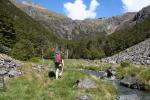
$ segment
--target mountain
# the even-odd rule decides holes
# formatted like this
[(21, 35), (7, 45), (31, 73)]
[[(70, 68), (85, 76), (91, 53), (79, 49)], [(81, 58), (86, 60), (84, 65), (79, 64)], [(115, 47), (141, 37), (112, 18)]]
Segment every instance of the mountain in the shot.
[[(34, 20), (34, 19), (30, 17), (25, 13), (12, 4), (9, 0), (0, 0), (0, 52), (12, 55), (17, 58), (20, 59), (25, 60), (29, 58), (34, 55), (41, 55), (41, 48), (52, 45), (57, 38), (53, 33), (49, 31), (38, 22)], [(20, 56), (23, 55), (22, 57)]]
[(108, 38), (105, 40), (105, 47), (104, 45), (106, 55), (110, 55), (108, 56), (115, 54), (124, 50), (147, 39), (148, 38), (150, 38), (150, 26), (149, 28), (150, 24), (150, 6), (148, 6), (146, 7), (141, 10), (135, 15), (133, 19), (130, 20), (125, 22), (124, 24), (120, 26), (118, 30), (112, 34), (106, 37)]
[(38, 6), (36, 5), (38, 4), (29, 3), (25, 2), (27, 3), (15, 2), (13, 0), (13, 2), (17, 7), (21, 9), (25, 12), (30, 16), (39, 22), (48, 29), (59, 36), (63, 38), (72, 39), (79, 39), (84, 37), (85, 38), (94, 37), (98, 35), (105, 34), (110, 34), (114, 32), (118, 27), (127, 21), (133, 18), (135, 14), (136, 13), (127, 13), (120, 16), (118, 16), (110, 18), (89, 19), (83, 20), (73, 20), (67, 17), (49, 10), (45, 9), (42, 8), (44, 7)]
[(109, 18), (90, 19), (82, 20), (73, 20), (67, 17), (48, 10), (41, 6), (36, 4), (24, 2), (23, 3), (17, 2), (13, 0), (13, 4), (8, 0), (1, 0), (0, 3), (0, 52), (8, 54), (18, 59), (24, 60), (28, 60), (32, 58), (34, 60), (38, 57), (51, 58), (53, 57), (53, 53), (51, 49), (57, 46), (61, 46), (63, 52), (65, 57), (67, 53), (67, 57), (72, 58), (96, 59), (98, 59), (105, 57), (111, 56), (120, 52), (145, 40), (150, 38), (150, 6), (144, 8), (140, 11), (136, 13), (127, 13), (120, 16)]
[(148, 7), (145, 7), (135, 14), (135, 16), (131, 19), (120, 25), (117, 30), (121, 30), (126, 28), (135, 26), (136, 24), (140, 24), (142, 22), (146, 19), (150, 17), (150, 6), (146, 6)]

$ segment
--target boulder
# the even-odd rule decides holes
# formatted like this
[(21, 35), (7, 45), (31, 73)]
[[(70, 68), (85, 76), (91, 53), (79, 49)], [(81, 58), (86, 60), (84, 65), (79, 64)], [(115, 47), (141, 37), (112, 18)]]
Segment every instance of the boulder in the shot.
[(94, 81), (90, 79), (86, 78), (84, 79), (80, 79), (76, 81), (76, 84), (77, 88), (86, 88), (84, 89), (95, 88), (96, 86), (96, 85), (95, 81)]
[(112, 78), (113, 77), (114, 79), (116, 71), (116, 67), (112, 66), (110, 67), (106, 70), (107, 76), (108, 78)]
[(142, 79), (141, 81), (138, 77), (133, 76), (135, 77), (124, 77), (120, 82), (121, 85), (134, 89), (145, 90), (145, 87), (144, 89), (145, 85), (143, 81), (142, 83)]

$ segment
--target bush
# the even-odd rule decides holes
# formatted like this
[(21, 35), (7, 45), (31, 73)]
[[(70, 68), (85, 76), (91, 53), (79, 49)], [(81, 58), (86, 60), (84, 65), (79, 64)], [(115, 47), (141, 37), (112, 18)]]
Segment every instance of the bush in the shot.
[(28, 61), (35, 62), (39, 62), (40, 60), (40, 58), (38, 57), (33, 57)]
[(148, 81), (146, 82), (150, 81), (150, 68), (148, 69), (146, 69), (142, 71), (141, 72), (139, 75), (142, 79)]
[(91, 58), (89, 59), (99, 59), (106, 56), (105, 55), (105, 54), (103, 50), (102, 49), (92, 48), (91, 50), (90, 48), (90, 52)]
[(126, 60), (127, 61), (122, 61), (120, 65), (121, 65), (122, 68), (129, 67), (130, 66), (130, 62)]
[(53, 59), (54, 57), (54, 50), (53, 52), (50, 48), (44, 51), (44, 58), (47, 59)]
[(83, 58), (87, 59), (91, 59), (91, 55), (90, 51), (86, 49), (87, 50), (83, 51)]

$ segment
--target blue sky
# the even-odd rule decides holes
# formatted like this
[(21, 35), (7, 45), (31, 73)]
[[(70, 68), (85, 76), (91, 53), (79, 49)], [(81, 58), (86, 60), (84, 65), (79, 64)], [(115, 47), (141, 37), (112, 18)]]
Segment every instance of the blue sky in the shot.
[[(129, 12), (139, 11), (142, 7), (144, 7), (148, 5), (150, 5), (150, 0), (31, 0), (36, 3), (37, 3), (50, 10), (54, 11), (58, 13), (60, 13), (72, 18), (73, 19), (79, 19), (94, 18), (106, 17), (110, 17), (118, 15), (121, 15), (122, 13)], [(91, 2), (93, 3), (93, 7), (90, 8), (91, 4)], [(82, 14), (85, 13), (84, 15)]]

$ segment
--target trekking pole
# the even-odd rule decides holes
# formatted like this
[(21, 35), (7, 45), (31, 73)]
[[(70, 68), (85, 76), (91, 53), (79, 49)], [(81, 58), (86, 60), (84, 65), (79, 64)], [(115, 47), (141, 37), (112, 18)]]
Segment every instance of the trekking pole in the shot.
[(42, 49), (42, 67), (44, 65), (44, 61), (43, 52), (43, 47)]

